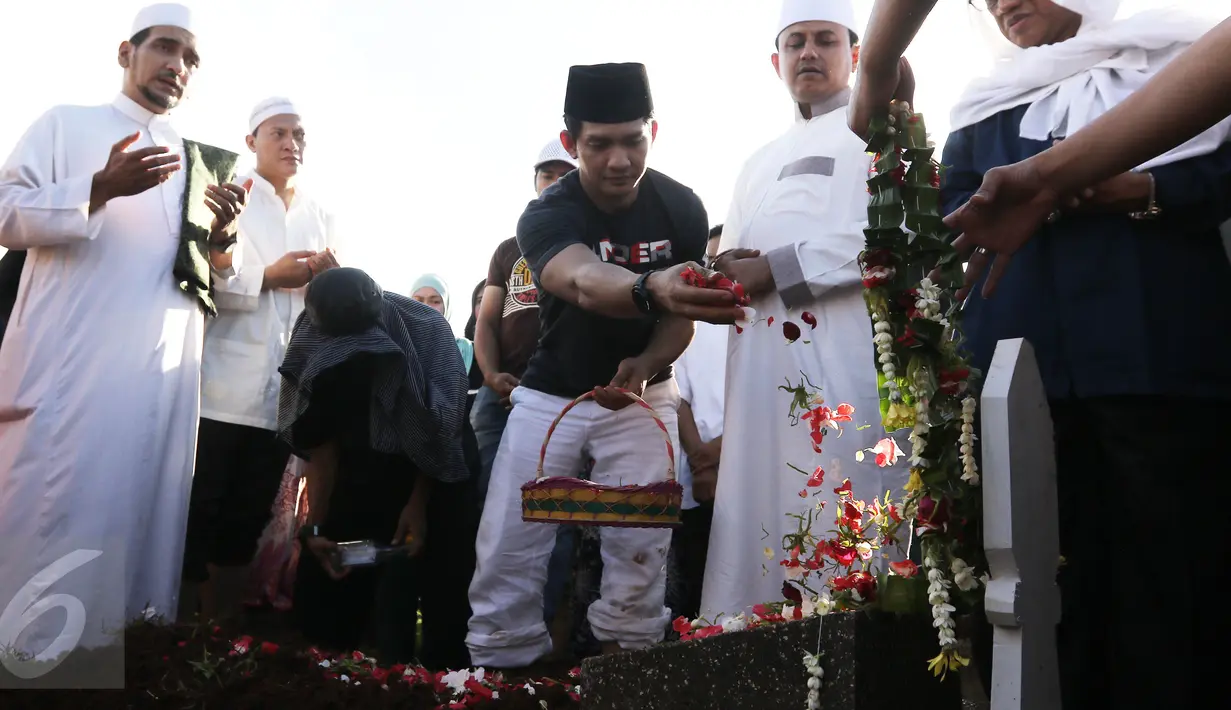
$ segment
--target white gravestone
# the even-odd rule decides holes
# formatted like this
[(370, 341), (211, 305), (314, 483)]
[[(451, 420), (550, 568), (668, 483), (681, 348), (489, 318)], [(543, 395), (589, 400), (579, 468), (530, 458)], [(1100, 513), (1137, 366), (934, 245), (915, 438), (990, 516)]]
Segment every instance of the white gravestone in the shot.
[(985, 592), (985, 612), (994, 629), (993, 677), (989, 692), (992, 710), (1056, 710), (1061, 707), (1056, 649), (1056, 626), (1060, 619), (1060, 592), (1055, 580), (1060, 560), (1054, 434), (1046, 396), (1031, 345), (1023, 339), (999, 341), (981, 394), (981, 428), (985, 545), (992, 579)]

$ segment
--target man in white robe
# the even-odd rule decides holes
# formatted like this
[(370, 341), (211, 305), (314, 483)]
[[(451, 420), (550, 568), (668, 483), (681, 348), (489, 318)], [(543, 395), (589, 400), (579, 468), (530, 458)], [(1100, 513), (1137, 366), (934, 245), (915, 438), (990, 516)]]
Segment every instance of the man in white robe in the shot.
[[(27, 251), (16, 303), (0, 352), (0, 646), (32, 653), (42, 652), (66, 624), (55, 614), (26, 613), (30, 605), (53, 594), (77, 597), (79, 604), (60, 596), (50, 604), (83, 609), (80, 645), (92, 647), (135, 616), (175, 618), (196, 438), (204, 315), (213, 312), (208, 267), (213, 257), (235, 247), (235, 224), (247, 190), (215, 178), (202, 154), (223, 155), (233, 173), (234, 154), (182, 140), (168, 120), (199, 63), (190, 10), (177, 4), (160, 4), (142, 9), (117, 56), (124, 73), (123, 91), (108, 105), (56, 106), (35, 120), (0, 171), (0, 246)], [(73, 647), (72, 628), (66, 634), (46, 655)], [(93, 551), (49, 571), (48, 566), (78, 550)]]
[(184, 560), (184, 591), (179, 610), (181, 618), (224, 619), (237, 614), (249, 569), (287, 468), (291, 449), (277, 437), (277, 409), (281, 367), (296, 319), (303, 310), (307, 284), (326, 269), (336, 267), (337, 232), (334, 216), (298, 183), (306, 147), (306, 131), (297, 107), (286, 97), (272, 97), (259, 102), (250, 114), (246, 142), (256, 159), (250, 201), (239, 221), (239, 244), (232, 263), (215, 272), (214, 294), (220, 313), (206, 328), (201, 369), (201, 416)]
[[(704, 617), (745, 612), (756, 604), (781, 600), (784, 575), (780, 566), (783, 536), (798, 529), (798, 522), (787, 515), (806, 512), (822, 501), (829, 501), (812, 530), (821, 535), (834, 528), (836, 489), (849, 477), (856, 498), (869, 501), (905, 483), (906, 471), (878, 468), (871, 456), (857, 464), (856, 452), (873, 447), (882, 436), (872, 329), (864, 301), (858, 257), (864, 246), (867, 198), (865, 186), (870, 162), (864, 142), (847, 128), (848, 87), (855, 59), (854, 11), (850, 0), (788, 0), (784, 3), (773, 63), (793, 99), (796, 123), (786, 134), (754, 153), (740, 174), (722, 239), (723, 254), (714, 267), (740, 282), (750, 293), (758, 322), (730, 334), (723, 446), (702, 603)], [(814, 453), (807, 421), (793, 427), (788, 416), (792, 396), (778, 387), (801, 382), (801, 371), (818, 388), (831, 409), (843, 401), (855, 406), (854, 422), (845, 424), (842, 436), (826, 435), (821, 454)], [(826, 471), (822, 487), (806, 487), (808, 479), (787, 464), (811, 472), (819, 465)], [(790, 323), (802, 329), (801, 339), (785, 345), (783, 325)]]

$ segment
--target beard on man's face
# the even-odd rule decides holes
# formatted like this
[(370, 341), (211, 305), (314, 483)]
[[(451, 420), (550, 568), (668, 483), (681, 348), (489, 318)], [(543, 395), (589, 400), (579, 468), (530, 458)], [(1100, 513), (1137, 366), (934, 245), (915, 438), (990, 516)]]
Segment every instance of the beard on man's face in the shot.
[(138, 88), (144, 97), (152, 103), (165, 109), (170, 109), (175, 107), (178, 103), (178, 98), (173, 96), (159, 94), (153, 91), (147, 85), (143, 85)]
[[(174, 74), (168, 71), (162, 71), (149, 82), (142, 84), (138, 87), (143, 96), (153, 104), (168, 110), (177, 106), (182, 96), (182, 86)], [(152, 90), (151, 85), (157, 83), (161, 85), (163, 81), (175, 85), (178, 89), (162, 93)]]

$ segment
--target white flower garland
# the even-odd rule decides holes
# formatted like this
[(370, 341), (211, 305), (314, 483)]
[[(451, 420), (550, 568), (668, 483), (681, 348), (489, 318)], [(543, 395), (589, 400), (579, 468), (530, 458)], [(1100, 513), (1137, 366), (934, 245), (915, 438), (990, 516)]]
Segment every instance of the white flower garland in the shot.
[[(804, 653), (805, 670), (809, 676), (807, 682), (808, 689), (807, 704), (807, 710), (820, 710), (820, 693), (824, 674), (821, 665), (821, 653), (822, 633), (824, 621), (823, 617), (833, 609), (834, 603), (831, 597), (826, 593), (814, 598), (804, 597), (802, 606), (803, 614), (806, 619), (814, 614), (819, 618), (818, 629), (817, 650), (815, 654)], [(786, 613), (787, 606), (782, 614), (787, 618), (791, 618)]]
[(890, 401), (897, 402), (901, 401), (901, 395), (898, 389), (896, 367), (893, 351), (893, 343), (892, 326), (878, 314), (874, 314), (874, 343), (877, 348), (878, 358), (885, 381), (885, 387), (889, 395)]
[(809, 677), (807, 681), (808, 690), (807, 705), (807, 710), (820, 710), (820, 691), (824, 674), (820, 661), (819, 651), (816, 655), (805, 652), (804, 657), (804, 664)]
[(955, 623), (951, 616), (955, 609), (950, 603), (949, 591), (951, 584), (946, 578), (936, 559), (929, 554), (924, 556), (924, 565), (927, 570), (929, 585), (928, 592), (929, 602), (932, 606), (933, 625), (938, 631), (939, 646), (944, 650), (956, 645)]
[(926, 437), (930, 430), (928, 419), (929, 401), (921, 399), (916, 402), (916, 418), (915, 425), (908, 438), (911, 448), (909, 463), (912, 468), (924, 468), (928, 467), (928, 461), (921, 457), (927, 445)]
[(954, 582), (962, 592), (971, 592), (979, 586), (980, 580), (976, 578), (974, 574), (975, 570), (971, 567), (963, 560), (955, 557), (951, 565), (951, 570), (954, 576)]
[(942, 322), (940, 302), (941, 289), (927, 278), (921, 280), (917, 290), (918, 294), (915, 307), (923, 318), (937, 322)]
[(968, 396), (963, 400), (961, 418), (962, 424), (960, 440), (963, 469), (962, 480), (973, 486), (981, 485), (974, 450), (974, 443), (976, 438), (974, 434), (974, 417), (977, 401), (973, 396)]

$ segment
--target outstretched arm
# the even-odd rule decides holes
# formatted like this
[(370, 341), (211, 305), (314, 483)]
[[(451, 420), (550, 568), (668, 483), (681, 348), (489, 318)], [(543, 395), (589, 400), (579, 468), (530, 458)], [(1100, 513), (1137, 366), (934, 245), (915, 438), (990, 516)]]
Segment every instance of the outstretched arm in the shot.
[[(568, 205), (557, 208), (538, 201), (532, 204), (518, 222), (517, 241), (541, 288), (556, 297), (598, 314), (613, 318), (633, 319), (643, 317), (634, 300), (633, 288), (640, 275), (614, 263), (605, 262), (581, 239), (585, 233), (584, 218)], [(704, 269), (696, 264), (686, 263), (650, 274), (645, 285), (663, 311), (694, 320), (730, 324), (742, 315), (733, 295), (723, 291), (686, 285), (680, 276), (685, 268)]]
[[(912, 97), (899, 91), (902, 57), (935, 4), (937, 0), (876, 0), (862, 44), (857, 75), (851, 104), (849, 126), (857, 135), (864, 136), (872, 119), (876, 114), (885, 112), (894, 98), (910, 101)], [(913, 80), (908, 94), (913, 94)]]

